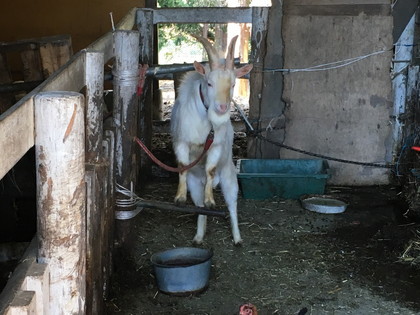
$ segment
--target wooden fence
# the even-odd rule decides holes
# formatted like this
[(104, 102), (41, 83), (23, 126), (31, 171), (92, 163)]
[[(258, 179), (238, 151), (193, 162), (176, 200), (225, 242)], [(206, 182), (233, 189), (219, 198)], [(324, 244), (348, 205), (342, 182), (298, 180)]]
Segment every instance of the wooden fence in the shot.
[(108, 289), (113, 246), (114, 198), (114, 173), (113, 168), (115, 130), (103, 130), (103, 98), (104, 64), (115, 56), (114, 38), (124, 37), (135, 25), (135, 8), (116, 26), (115, 32), (109, 32), (84, 50), (77, 53), (66, 64), (0, 116), (0, 150), (9, 154), (3, 156), (0, 166), (0, 178), (4, 177), (31, 147), (35, 146), (37, 162), (37, 184), (38, 232), (0, 297), (0, 314), (65, 314), (76, 313), (101, 314), (104, 310), (104, 295)]
[[(252, 41), (254, 65), (261, 70), (264, 58), (268, 8), (202, 8), (198, 9), (134, 9), (116, 26), (116, 30), (108, 33), (87, 48), (74, 55), (69, 62), (0, 116), (0, 150), (7, 153), (0, 164), (0, 180), (34, 145), (36, 152), (38, 233), (15, 272), (0, 296), (0, 314), (104, 314), (103, 296), (108, 290), (114, 238), (114, 197), (115, 183), (128, 187), (136, 178), (137, 172), (135, 147), (132, 136), (138, 132), (140, 137), (147, 142), (151, 142), (151, 102), (146, 102), (150, 97), (149, 79), (142, 91), (149, 91), (138, 100), (136, 90), (139, 79), (138, 64), (152, 65), (153, 39), (152, 27), (159, 23), (195, 23), (208, 22), (227, 23), (253, 23)], [(106, 131), (103, 126), (103, 97), (104, 65), (113, 58), (114, 92), (113, 127)], [(261, 78), (258, 74), (250, 81), (254, 88), (252, 92), (258, 104), (262, 86)], [(138, 120), (135, 114), (140, 103)], [(136, 25), (139, 31), (132, 31)]]

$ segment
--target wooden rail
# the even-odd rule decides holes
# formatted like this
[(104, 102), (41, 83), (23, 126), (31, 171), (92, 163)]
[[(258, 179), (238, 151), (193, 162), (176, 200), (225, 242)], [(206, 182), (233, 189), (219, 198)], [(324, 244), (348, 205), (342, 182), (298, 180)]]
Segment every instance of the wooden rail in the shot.
[[(38, 113), (38, 121), (35, 123), (35, 100), (38, 95), (52, 95), (46, 92), (60, 91), (60, 95), (77, 94), (86, 86), (84, 105), (87, 109), (86, 138), (86, 163), (82, 185), (86, 186), (86, 222), (79, 222), (82, 236), (81, 242), (86, 244), (86, 256), (81, 255), (81, 260), (86, 261), (86, 279), (75, 280), (81, 285), (87, 287), (72, 287), (78, 291), (76, 296), (82, 304), (73, 303), (82, 313), (93, 314), (104, 314), (103, 298), (105, 294), (104, 289), (109, 287), (109, 282), (111, 263), (111, 251), (113, 244), (112, 224), (114, 219), (113, 206), (114, 177), (113, 176), (114, 136), (112, 131), (103, 131), (102, 124), (103, 70), (104, 64), (114, 57), (113, 42), (113, 32), (109, 32), (85, 49), (77, 53), (62, 67), (0, 116), (0, 150), (7, 153), (2, 155), (0, 166), (0, 180), (21, 159), (30, 148), (37, 145), (37, 136), (43, 133), (35, 130), (41, 125), (46, 126), (51, 119), (45, 120)], [(61, 307), (53, 303), (63, 303), (62, 299), (71, 298), (64, 296), (60, 297), (61, 292), (54, 292), (54, 299), (49, 291), (51, 279), (61, 266), (57, 262), (58, 257), (52, 258), (44, 239), (37, 243), (36, 236), (21, 262), (14, 272), (5, 289), (0, 295), (0, 314), (54, 314)], [(38, 200), (38, 207), (47, 211), (55, 209), (49, 207), (54, 200), (51, 189), (53, 180), (43, 177), (45, 169), (37, 165), (38, 184), (46, 187), (43, 203)], [(136, 8), (133, 8), (116, 26), (116, 30), (132, 30), (135, 24)], [(47, 235), (59, 252), (59, 246), (68, 247), (63, 234), (58, 242), (54, 240), (54, 235)], [(74, 118), (70, 112), (65, 135), (70, 135), (75, 125)], [(70, 217), (74, 208), (85, 208), (84, 204), (73, 204), (61, 214)], [(85, 262), (75, 264), (76, 270), (66, 269), (77, 277), (77, 272), (84, 272)], [(74, 203), (79, 195), (84, 200), (84, 194), (77, 195), (77, 191), (85, 191), (80, 189), (80, 183), (75, 183)], [(39, 217), (38, 227), (41, 233), (46, 222)], [(37, 147), (37, 160), (45, 158)], [(36, 262), (40, 252), (43, 263)], [(48, 161), (44, 161), (47, 169), (50, 165)], [(68, 272), (65, 277), (72, 278)], [(51, 213), (52, 218), (58, 214)], [(52, 232), (49, 226), (48, 233)], [(73, 236), (69, 235), (70, 242)], [(64, 306), (61, 310), (65, 312)]]

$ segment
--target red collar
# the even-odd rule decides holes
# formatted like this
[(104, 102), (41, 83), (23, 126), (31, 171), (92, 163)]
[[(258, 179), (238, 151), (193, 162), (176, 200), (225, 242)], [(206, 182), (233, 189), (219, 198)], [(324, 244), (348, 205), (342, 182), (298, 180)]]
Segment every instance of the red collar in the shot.
[(204, 100), (204, 98), (201, 87), (201, 83), (199, 87), (199, 92), (201, 100), (203, 104), (206, 109), (207, 111), (208, 109), (208, 108), (205, 103)]

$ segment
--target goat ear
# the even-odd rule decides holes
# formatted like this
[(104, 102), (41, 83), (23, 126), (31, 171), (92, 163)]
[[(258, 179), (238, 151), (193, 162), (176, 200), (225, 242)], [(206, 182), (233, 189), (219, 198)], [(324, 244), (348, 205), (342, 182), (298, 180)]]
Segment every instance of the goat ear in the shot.
[(205, 70), (204, 66), (200, 63), (196, 61), (194, 61), (194, 67), (197, 72), (203, 75), (205, 74)]
[(252, 70), (253, 66), (253, 64), (248, 64), (240, 68), (234, 69), (235, 76), (238, 78), (239, 78), (247, 74)]

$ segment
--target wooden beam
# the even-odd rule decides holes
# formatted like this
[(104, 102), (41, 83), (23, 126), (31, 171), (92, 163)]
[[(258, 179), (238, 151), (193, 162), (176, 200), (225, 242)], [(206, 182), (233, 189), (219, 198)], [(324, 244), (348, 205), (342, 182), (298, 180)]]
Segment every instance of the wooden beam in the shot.
[(209, 7), (205, 8), (178, 8), (148, 9), (139, 9), (139, 11), (153, 10), (153, 24), (166, 23), (252, 23), (252, 8), (247, 8), (243, 7), (237, 8), (222, 8)]
[(25, 100), (27, 101), (17, 103), (2, 115), (0, 117), (0, 150), (8, 154), (2, 154), (0, 166), (0, 180), (13, 167), (34, 144), (34, 110), (32, 97)]
[(28, 291), (34, 291), (36, 295), (36, 314), (41, 314), (48, 315), (49, 313), (48, 307), (49, 301), (49, 284), (50, 286), (49, 277), (49, 268), (47, 264), (42, 264), (33, 262), (28, 269), (22, 289)]
[(370, 4), (386, 4), (390, 5), (390, 1), (388, 0), (287, 0), (283, 2), (285, 3), (289, 1), (293, 1), (293, 4), (298, 5), (347, 5), (351, 4), (354, 5), (358, 5), (363, 4), (361, 5)]
[(58, 44), (71, 41), (71, 35), (57, 35), (53, 36), (42, 37), (36, 38), (26, 39), (10, 42), (0, 42), (0, 52), (9, 52), (29, 50), (38, 49), (39, 45), (44, 43), (53, 42)]
[(77, 53), (68, 61), (66, 65), (62, 67), (41, 84), (37, 92), (52, 91), (80, 91), (85, 85), (85, 57), (86, 51), (82, 50)]
[(18, 264), (8, 282), (7, 282), (5, 287), (0, 294), (0, 314), (5, 314), (5, 311), (12, 301), (17, 292), (21, 290), (25, 280), (28, 271), (31, 265), (36, 262), (37, 254), (37, 239), (38, 238), (34, 237)]
[(361, 14), (372, 15), (376, 15), (387, 16), (391, 14), (391, 6), (388, 4), (330, 4), (326, 5), (308, 4), (297, 5), (291, 1), (286, 1), (284, 4), (284, 14), (287, 15), (310, 16), (357, 16)]
[(19, 315), (36, 314), (36, 301), (35, 292), (33, 291), (20, 291), (18, 292), (17, 292), (14, 298), (9, 307), (5, 313), (5, 315)]

